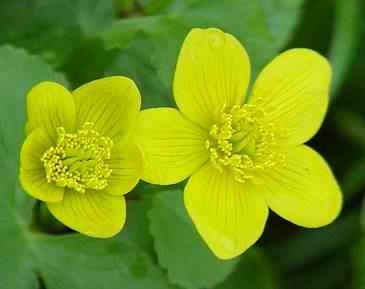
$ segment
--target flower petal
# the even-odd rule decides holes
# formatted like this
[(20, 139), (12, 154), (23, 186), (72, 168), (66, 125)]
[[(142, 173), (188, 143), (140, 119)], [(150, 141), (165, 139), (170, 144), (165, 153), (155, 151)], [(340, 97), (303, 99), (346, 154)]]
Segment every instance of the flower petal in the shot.
[(262, 234), (268, 215), (268, 209), (262, 194), (249, 185), (236, 182), (228, 171), (220, 172), (209, 163), (190, 178), (184, 192), (185, 205), (200, 234), (217, 257), (224, 259), (232, 258), (242, 253), (255, 243)]
[(266, 120), (274, 125), (274, 127), (284, 131), (285, 136), (281, 141), (281, 145), (296, 145), (301, 144), (309, 140), (319, 129), (326, 113), (329, 99), (329, 91), (331, 75), (331, 67), (326, 59), (314, 51), (307, 49), (291, 49), (281, 54), (265, 67), (258, 77), (253, 89), (252, 97), (249, 102), (263, 107), (267, 115)]
[(272, 169), (264, 178), (264, 184), (261, 189), (265, 193), (265, 197), (270, 208), (276, 213), (285, 219), (290, 221), (295, 224), (306, 227), (318, 227), (326, 225), (332, 222), (338, 215), (341, 209), (342, 203), (342, 195), (339, 187), (330, 169), (323, 158), (317, 152), (306, 146), (299, 146), (289, 151), (286, 156), (286, 163), (283, 167)]
[(31, 133), (26, 139), (22, 147), (20, 157), (20, 181), (25, 191), (34, 198), (47, 202), (57, 202), (61, 201), (63, 197), (64, 189), (47, 182), (46, 177), (45, 170), (41, 160), (43, 153), (53, 145), (52, 141), (48, 135), (43, 130), (38, 128)]
[(133, 189), (137, 184), (141, 176), (143, 167), (142, 156), (140, 151), (135, 144), (126, 144), (120, 143), (114, 147), (112, 151), (112, 155), (111, 159), (106, 162), (112, 170), (112, 173), (108, 180), (108, 186), (104, 191), (113, 195), (122, 195), (127, 193)]
[(26, 128), (26, 132), (29, 133), (36, 128), (42, 128), (53, 140), (57, 140), (57, 135), (56, 128), (62, 126), (68, 131), (74, 130), (76, 117), (75, 106), (73, 98), (70, 92), (61, 85), (53, 82), (41, 82), (41, 83), (33, 87), (29, 92), (27, 96), (28, 121)]
[(58, 203), (46, 203), (51, 213), (60, 221), (72, 229), (89, 236), (99, 238), (108, 238), (113, 236), (120, 232), (125, 223), (126, 215), (126, 203), (123, 196), (114, 196), (98, 191), (87, 191), (83, 194), (73, 191), (68, 190), (65, 193), (63, 201)]
[(120, 76), (112, 76), (90, 82), (80, 87), (73, 92), (75, 99), (77, 114), (77, 126), (80, 127), (86, 122), (91, 122), (95, 124), (95, 128), (104, 136), (112, 137), (114, 141), (119, 141), (130, 132), (134, 124), (141, 105), (141, 99), (139, 91), (134, 82), (128, 78)]
[(137, 130), (137, 142), (140, 146), (144, 161), (144, 171), (141, 179), (151, 183), (164, 185), (176, 183), (183, 180), (189, 176), (205, 162), (207, 161), (209, 157), (204, 145), (207, 135), (202, 129), (184, 118), (177, 109), (170, 108), (158, 108), (143, 110), (140, 114)]
[(187, 36), (184, 42), (178, 59), (174, 81), (174, 94), (177, 105), (180, 109), (188, 118), (206, 128), (210, 127), (224, 108), (229, 107), (233, 105), (242, 103), (248, 86), (250, 75), (250, 65), (248, 55), (243, 47), (236, 38), (218, 29), (211, 28), (209, 29), (193, 29)]

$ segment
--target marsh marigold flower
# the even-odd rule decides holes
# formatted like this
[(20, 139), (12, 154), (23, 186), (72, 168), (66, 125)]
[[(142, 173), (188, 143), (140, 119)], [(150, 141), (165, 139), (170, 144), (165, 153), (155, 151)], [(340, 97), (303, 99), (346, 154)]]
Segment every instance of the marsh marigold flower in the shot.
[(269, 213), (269, 208), (279, 215), (295, 224), (310, 228), (320, 227), (333, 221), (340, 211), (342, 200), (340, 189), (330, 169), (323, 158), (315, 151), (303, 144), (317, 132), (324, 118), (328, 104), (331, 69), (329, 63), (316, 52), (306, 49), (291, 49), (279, 55), (262, 70), (254, 84), (249, 98), (245, 96), (250, 77), (250, 64), (246, 51), (234, 37), (217, 29), (193, 29), (185, 39), (178, 59), (173, 86), (175, 100), (179, 110), (172, 108), (157, 108), (144, 110), (140, 115), (137, 135), (146, 162), (142, 179), (152, 183), (165, 185), (179, 182), (190, 177), (184, 191), (185, 206), (199, 233), (211, 249), (219, 258), (226, 259), (239, 255), (256, 242), (262, 233)]
[(136, 185), (140, 177), (142, 169), (141, 155), (136, 145), (131, 142), (130, 134), (139, 111), (141, 101), (139, 92), (133, 81), (124, 77), (115, 76), (93, 81), (82, 86), (71, 93), (61, 85), (53, 82), (43, 82), (33, 87), (27, 96), (28, 121), (26, 127), (27, 136), (21, 150), (20, 165), (20, 180), (26, 192), (35, 198), (45, 202), (53, 215), (70, 228), (90, 236), (104, 238), (113, 236), (121, 230), (125, 222), (126, 214), (126, 205), (124, 195)]

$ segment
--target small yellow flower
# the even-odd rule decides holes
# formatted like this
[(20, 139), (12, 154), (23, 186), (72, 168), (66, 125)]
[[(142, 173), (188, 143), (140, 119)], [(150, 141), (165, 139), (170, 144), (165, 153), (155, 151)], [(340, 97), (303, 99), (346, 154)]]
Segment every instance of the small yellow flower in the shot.
[(262, 233), (268, 216), (269, 208), (284, 218), (298, 225), (310, 228), (323, 226), (333, 221), (339, 213), (342, 203), (341, 191), (329, 167), (319, 154), (303, 144), (318, 131), (327, 110), (331, 69), (326, 59), (315, 52), (307, 49), (292, 49), (281, 54), (265, 67), (254, 84), (250, 98), (245, 98), (250, 76), (250, 65), (246, 51), (234, 37), (217, 29), (193, 29), (184, 41), (177, 63), (174, 82), (174, 97), (179, 110), (168, 108), (147, 109), (141, 113), (137, 131), (138, 139), (146, 162), (142, 179), (157, 184), (173, 184), (190, 177), (184, 191), (185, 206), (198, 231), (214, 253), (221, 259), (228, 259), (239, 255), (256, 242)]
[(115, 76), (93, 81), (82, 86), (71, 93), (59, 84), (51, 82), (43, 82), (33, 87), (27, 96), (28, 121), (26, 127), (27, 137), (21, 150), (20, 163), (20, 180), (26, 192), (35, 198), (45, 202), (53, 215), (67, 226), (88, 236), (103, 238), (111, 237), (120, 231), (125, 223), (126, 213), (126, 205), (124, 195), (136, 185), (140, 178), (142, 170), (142, 159), (139, 149), (131, 140), (130, 134), (133, 128), (140, 109), (141, 100), (139, 92), (133, 81), (124, 77)]

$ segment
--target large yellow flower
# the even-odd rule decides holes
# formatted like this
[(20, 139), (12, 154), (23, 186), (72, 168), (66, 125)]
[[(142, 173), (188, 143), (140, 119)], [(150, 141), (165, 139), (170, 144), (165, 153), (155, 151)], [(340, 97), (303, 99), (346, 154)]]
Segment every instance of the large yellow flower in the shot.
[(130, 133), (133, 127), (140, 108), (141, 101), (139, 92), (133, 81), (124, 77), (115, 76), (97, 80), (84, 85), (71, 93), (59, 84), (51, 82), (43, 82), (33, 87), (27, 96), (28, 122), (26, 127), (27, 137), (21, 150), (20, 171), (20, 179), (25, 191), (35, 198), (46, 202), (51, 213), (59, 220), (71, 228), (89, 236), (104, 238), (111, 237), (120, 231), (125, 223), (126, 207), (124, 195), (136, 185), (142, 172), (142, 159), (138, 147), (131, 142)]
[(217, 29), (193, 29), (185, 39), (178, 59), (174, 82), (174, 97), (180, 111), (172, 108), (147, 109), (141, 113), (137, 132), (139, 141), (145, 161), (145, 167), (142, 179), (157, 184), (173, 184), (190, 177), (184, 191), (185, 205), (198, 231), (211, 249), (219, 258), (226, 259), (239, 255), (256, 242), (262, 233), (268, 216), (269, 208), (284, 218), (298, 225), (311, 228), (322, 226), (334, 221), (341, 208), (342, 198), (340, 189), (330, 169), (323, 158), (316, 152), (303, 144), (318, 131), (327, 110), (331, 70), (329, 63), (316, 52), (306, 49), (292, 49), (281, 54), (265, 67), (254, 84), (250, 98), (245, 98), (250, 76), (250, 65), (246, 51), (234, 37)]

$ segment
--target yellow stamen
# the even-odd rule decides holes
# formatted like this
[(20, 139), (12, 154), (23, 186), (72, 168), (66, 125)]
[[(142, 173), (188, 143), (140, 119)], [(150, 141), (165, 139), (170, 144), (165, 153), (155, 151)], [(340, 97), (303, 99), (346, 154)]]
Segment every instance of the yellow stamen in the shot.
[(100, 136), (98, 132), (93, 129), (93, 123), (87, 122), (75, 133), (67, 133), (63, 127), (57, 128), (58, 137), (57, 144), (48, 149), (43, 155), (41, 159), (45, 168), (47, 181), (55, 183), (58, 186), (73, 189), (81, 193), (85, 192), (87, 188), (97, 190), (103, 190), (107, 185), (107, 179), (111, 174), (112, 171), (104, 161), (110, 159), (111, 150), (113, 143), (109, 137)]
[(220, 171), (224, 169), (230, 169), (234, 173), (235, 179), (239, 182), (244, 182), (249, 181), (256, 182), (256, 174), (261, 171), (275, 166), (281, 164), (285, 161), (284, 155), (275, 150), (276, 140), (279, 136), (279, 130), (274, 130), (272, 124), (268, 124), (263, 122), (264, 111), (258, 109), (256, 106), (246, 104), (242, 106), (235, 105), (227, 112), (223, 112), (219, 121), (211, 127), (209, 134), (209, 138), (206, 142), (206, 147), (210, 153), (210, 159), (213, 165)]

